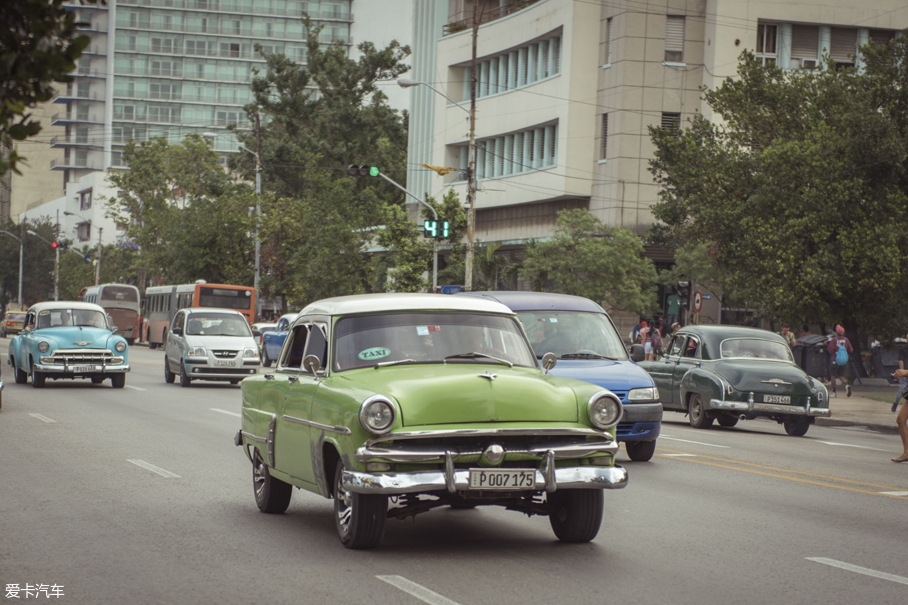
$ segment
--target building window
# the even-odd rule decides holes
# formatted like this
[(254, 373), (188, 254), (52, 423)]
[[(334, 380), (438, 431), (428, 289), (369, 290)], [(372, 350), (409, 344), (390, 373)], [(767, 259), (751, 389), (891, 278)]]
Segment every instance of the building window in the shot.
[[(476, 142), (476, 175), (481, 178), (492, 178), (519, 174), (557, 165), (557, 123), (546, 126), (541, 126), (510, 134), (483, 139)], [(462, 163), (468, 162), (468, 146), (461, 146), (458, 152)]]
[(663, 129), (674, 130), (679, 130), (681, 123), (681, 114), (673, 112), (663, 112), (661, 119), (661, 126)]
[(610, 65), (612, 61), (613, 43), (613, 18), (609, 17), (606, 21), (605, 36), (605, 42), (604, 47), (605, 53), (603, 65)]
[(802, 68), (811, 69), (816, 68), (818, 60), (819, 30), (819, 26), (811, 26), (793, 25), (792, 30), (792, 39), (790, 69)]
[(80, 205), (80, 211), (82, 211), (90, 209), (92, 204), (92, 189), (88, 189), (79, 193)]
[[(540, 42), (511, 50), (506, 53), (477, 62), (477, 98), (482, 98), (529, 85), (546, 78), (560, 74), (561, 60), (561, 38), (556, 36)], [(464, 71), (466, 81), (463, 93), (464, 100), (470, 99), (470, 70), (467, 66)]]
[(758, 24), (757, 33), (756, 56), (760, 59), (763, 65), (775, 65), (777, 61), (777, 48), (778, 26), (775, 24)]
[(90, 234), (91, 222), (82, 222), (77, 225), (77, 235), (80, 242), (84, 242), (90, 240)]
[(848, 28), (831, 28), (831, 47), (829, 54), (838, 67), (853, 67), (857, 50), (857, 30)]
[(684, 63), (684, 51), (685, 16), (667, 16), (665, 42), (665, 50), (664, 61), (672, 63)]
[(608, 129), (608, 113), (602, 115), (602, 128), (601, 133), (602, 135), (601, 140), (600, 159), (603, 160), (607, 159), (607, 151)]
[(174, 40), (167, 38), (151, 38), (151, 52), (158, 53), (164, 53), (173, 54), (175, 47)]

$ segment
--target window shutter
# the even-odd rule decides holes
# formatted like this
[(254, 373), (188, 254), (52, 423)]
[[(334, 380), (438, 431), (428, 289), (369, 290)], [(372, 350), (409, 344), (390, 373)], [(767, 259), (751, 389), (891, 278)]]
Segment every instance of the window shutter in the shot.
[(661, 120), (661, 127), (665, 129), (677, 130), (680, 128), (681, 114), (674, 112), (663, 112)]
[(607, 159), (607, 150), (608, 128), (608, 114), (602, 114), (602, 130), (601, 153), (601, 159)]
[(791, 59), (800, 59), (817, 60), (817, 56), (819, 41), (819, 30), (818, 26), (803, 26), (795, 25), (792, 29), (792, 42)]
[(879, 44), (884, 45), (888, 43), (894, 36), (893, 32), (889, 31), (881, 30), (871, 30), (869, 36), (871, 41), (875, 44)]
[(842, 63), (849, 63), (853, 62), (853, 56), (856, 52), (856, 29), (832, 28), (831, 33), (831, 44), (830, 55), (834, 61)]
[(609, 17), (607, 21), (607, 47), (606, 64), (611, 64), (613, 56), (613, 18)]
[(665, 52), (665, 60), (668, 61), (678, 62), (683, 61), (684, 37), (685, 16), (668, 16), (666, 23)]

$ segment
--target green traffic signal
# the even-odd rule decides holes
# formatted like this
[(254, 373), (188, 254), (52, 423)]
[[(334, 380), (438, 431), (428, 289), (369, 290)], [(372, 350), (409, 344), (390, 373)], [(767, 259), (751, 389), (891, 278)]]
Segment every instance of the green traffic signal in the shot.
[(372, 166), (369, 170), (369, 175), (374, 177), (379, 175), (380, 171), (378, 167)]
[(380, 175), (380, 170), (377, 166), (361, 165), (349, 165), (347, 168), (347, 174), (350, 176), (370, 176), (374, 177)]
[(425, 237), (437, 239), (445, 239), (449, 237), (449, 221), (442, 221), (440, 225), (438, 221), (424, 220), (424, 229)]

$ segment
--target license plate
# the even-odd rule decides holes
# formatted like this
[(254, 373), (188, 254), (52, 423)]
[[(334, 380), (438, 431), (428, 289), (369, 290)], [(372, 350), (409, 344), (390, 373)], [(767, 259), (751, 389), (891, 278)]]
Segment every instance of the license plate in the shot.
[(235, 365), (235, 361), (233, 360), (215, 360), (214, 363), (215, 366), (221, 366), (234, 367)]
[(502, 490), (527, 489), (535, 487), (535, 470), (500, 470), (470, 469), (469, 476), (469, 484), (471, 489), (494, 490)]
[(81, 365), (77, 366), (72, 366), (71, 371), (75, 373), (85, 373), (97, 371), (96, 366), (86, 365)]
[(764, 403), (791, 404), (791, 396), (786, 396), (764, 395)]

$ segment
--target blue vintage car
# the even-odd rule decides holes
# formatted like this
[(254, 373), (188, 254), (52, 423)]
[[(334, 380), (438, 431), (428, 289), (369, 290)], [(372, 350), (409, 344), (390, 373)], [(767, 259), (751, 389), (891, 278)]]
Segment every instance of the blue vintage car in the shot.
[(281, 315), (274, 330), (262, 333), (262, 363), (263, 367), (270, 367), (273, 361), (278, 359), (285, 340), (289, 331), (289, 327), (299, 314), (295, 313)]
[(561, 294), (532, 292), (495, 291), (465, 294), (460, 295), (482, 297), (503, 303), (518, 315), (539, 359), (547, 352), (555, 353), (559, 361), (550, 374), (593, 383), (618, 395), (624, 407), (624, 414), (617, 427), (617, 440), (624, 443), (628, 456), (635, 461), (649, 461), (654, 454), (663, 416), (663, 408), (653, 379), (629, 357), (626, 349), (610, 318), (598, 304), (586, 298)]
[(101, 306), (89, 302), (40, 302), (28, 310), (22, 332), (11, 339), (8, 358), (17, 384), (25, 384), (30, 376), (34, 388), (44, 387), (46, 379), (90, 378), (92, 383), (99, 384), (109, 377), (114, 388), (125, 387), (126, 372), (130, 370), (128, 363), (128, 345), (124, 338), (115, 334), (118, 327), (111, 325), (109, 317)]

